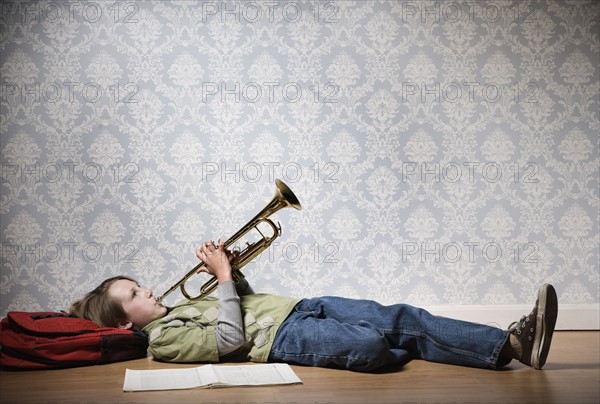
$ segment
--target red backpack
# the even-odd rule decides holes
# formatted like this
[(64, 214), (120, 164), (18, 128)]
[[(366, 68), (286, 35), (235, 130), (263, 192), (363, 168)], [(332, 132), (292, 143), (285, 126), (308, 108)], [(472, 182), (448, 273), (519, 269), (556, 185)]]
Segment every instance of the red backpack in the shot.
[(148, 344), (146, 333), (115, 328), (102, 328), (91, 321), (71, 316), (62, 312), (20, 312), (12, 311), (1, 321), (0, 344), (0, 364), (3, 368), (24, 369), (44, 369), (73, 367), (108, 363), (145, 357)]

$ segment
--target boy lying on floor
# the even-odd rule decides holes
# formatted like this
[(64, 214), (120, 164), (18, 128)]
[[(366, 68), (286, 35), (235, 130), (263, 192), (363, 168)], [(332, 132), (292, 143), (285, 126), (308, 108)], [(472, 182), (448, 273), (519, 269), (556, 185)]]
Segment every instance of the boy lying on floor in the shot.
[(222, 362), (233, 361), (274, 362), (346, 369), (367, 372), (394, 365), (403, 365), (413, 359), (500, 370), (514, 359), (539, 370), (544, 366), (550, 347), (558, 310), (556, 291), (548, 283), (540, 287), (532, 313), (511, 324), (508, 330), (433, 315), (422, 309), (404, 304), (385, 306), (373, 301), (331, 297), (322, 297), (301, 299), (265, 294), (255, 294), (245, 279), (234, 284), (231, 263), (237, 256), (225, 249), (221, 240), (216, 247), (212, 241), (207, 241), (196, 250), (197, 257), (207, 264), (200, 269), (217, 277), (221, 297), (197, 301), (186, 301), (171, 308), (159, 304), (149, 289), (143, 288), (133, 279), (122, 276), (110, 278), (71, 306), (71, 314), (91, 320), (102, 326), (142, 330), (148, 334), (150, 351), (156, 360), (175, 362)]

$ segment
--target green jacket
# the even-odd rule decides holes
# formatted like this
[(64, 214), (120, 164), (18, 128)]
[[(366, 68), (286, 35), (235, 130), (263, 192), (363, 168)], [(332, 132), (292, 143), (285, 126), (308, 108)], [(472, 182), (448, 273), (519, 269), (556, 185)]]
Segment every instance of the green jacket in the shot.
[[(155, 359), (170, 362), (220, 362), (216, 332), (219, 314), (219, 299), (209, 298), (198, 302), (186, 301), (173, 307), (166, 316), (150, 323), (142, 330), (149, 335), (149, 351)], [(238, 349), (222, 357), (222, 361), (240, 361), (267, 362), (273, 341), (279, 327), (300, 299), (264, 294), (252, 294), (240, 297), (240, 305), (245, 335), (245, 343)]]

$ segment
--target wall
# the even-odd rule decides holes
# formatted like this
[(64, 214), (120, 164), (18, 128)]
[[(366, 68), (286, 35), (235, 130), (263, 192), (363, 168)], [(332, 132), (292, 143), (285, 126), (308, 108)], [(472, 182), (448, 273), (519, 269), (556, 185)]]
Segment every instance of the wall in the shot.
[(197, 263), (193, 249), (206, 238), (227, 238), (259, 211), (274, 194), (273, 180), (280, 177), (295, 191), (305, 208), (299, 213), (289, 209), (277, 213), (283, 236), (245, 271), (257, 290), (297, 296), (332, 294), (445, 308), (455, 314), (466, 308), (529, 310), (539, 284), (555, 283), (562, 307), (587, 314), (569, 326), (582, 327), (597, 320), (598, 294), (599, 5), (593, 1), (476, 2), (368, 1), (255, 2), (187, 1), (116, 2), (52, 2), (2, 3), (1, 62), (2, 257), (1, 310), (63, 309), (106, 277), (125, 273), (161, 293)]

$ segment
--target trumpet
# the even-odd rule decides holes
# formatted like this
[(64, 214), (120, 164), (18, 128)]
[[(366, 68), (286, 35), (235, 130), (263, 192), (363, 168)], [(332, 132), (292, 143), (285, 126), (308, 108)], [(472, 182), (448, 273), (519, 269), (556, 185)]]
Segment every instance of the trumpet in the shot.
[[(276, 188), (275, 194), (269, 203), (243, 227), (239, 230), (224, 243), (225, 250), (248, 233), (254, 229), (263, 237), (254, 243), (247, 243), (246, 248), (241, 252), (232, 264), (232, 276), (235, 282), (245, 278), (240, 269), (270, 246), (273, 241), (281, 235), (281, 226), (274, 223), (268, 217), (283, 208), (292, 207), (298, 210), (302, 209), (301, 203), (289, 187), (282, 181), (276, 178), (275, 182)], [(185, 284), (190, 277), (197, 273), (206, 264), (202, 261), (192, 269), (180, 280), (170, 288), (161, 296), (156, 298), (156, 301), (160, 303), (165, 297), (178, 288), (180, 288), (182, 294), (189, 300), (202, 300), (217, 289), (218, 283), (216, 276), (214, 276), (205, 283), (200, 289), (200, 293), (196, 296), (192, 296), (186, 291)], [(261, 224), (265, 224), (271, 233), (266, 235), (257, 227)]]

